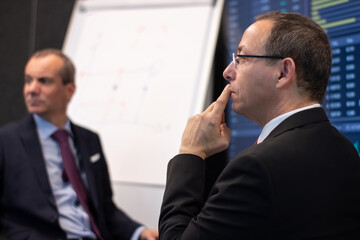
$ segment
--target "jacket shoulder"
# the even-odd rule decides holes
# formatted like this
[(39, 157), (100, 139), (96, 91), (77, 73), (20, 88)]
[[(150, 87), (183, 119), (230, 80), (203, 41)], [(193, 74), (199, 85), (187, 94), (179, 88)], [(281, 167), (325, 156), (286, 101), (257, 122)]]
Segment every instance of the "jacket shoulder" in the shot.
[(12, 134), (17, 131), (21, 130), (21, 128), (24, 128), (29, 127), (33, 124), (34, 124), (33, 120), (31, 116), (28, 116), (24, 118), (23, 119), (10, 122), (0, 127), (0, 136), (10, 134)]
[(93, 138), (99, 139), (99, 137), (98, 133), (94, 131), (89, 129), (89, 128), (79, 125), (75, 124), (76, 123), (71, 122), (71, 128), (75, 136), (78, 137), (93, 139), (95, 139)]

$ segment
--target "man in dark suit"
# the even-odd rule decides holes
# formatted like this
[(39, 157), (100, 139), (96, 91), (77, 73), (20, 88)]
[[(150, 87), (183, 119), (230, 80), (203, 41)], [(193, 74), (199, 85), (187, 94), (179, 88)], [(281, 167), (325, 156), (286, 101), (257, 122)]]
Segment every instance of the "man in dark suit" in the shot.
[[(35, 240), (64, 239), (141, 239), (157, 239), (157, 231), (147, 228), (132, 220), (123, 212), (116, 207), (112, 200), (112, 191), (107, 166), (99, 138), (95, 133), (74, 124), (68, 119), (66, 112), (68, 104), (75, 90), (74, 75), (75, 69), (71, 61), (61, 51), (53, 49), (45, 49), (37, 52), (30, 58), (25, 68), (24, 96), (27, 108), (31, 115), (19, 122), (10, 124), (0, 129), (0, 170), (1, 188), (0, 235), (6, 239), (31, 239)], [(63, 129), (65, 134), (65, 141), (78, 181), (85, 193), (81, 198), (73, 180), (72, 174), (63, 167), (63, 149), (54, 134), (59, 129)]]
[[(228, 65), (223, 74), (225, 78), (229, 82), (218, 99), (202, 113), (190, 118), (184, 131), (180, 148), (180, 153), (169, 162), (166, 187), (161, 210), (159, 230), (160, 240), (173, 239), (262, 239), (360, 239), (360, 160), (357, 152), (350, 141), (342, 135), (332, 126), (320, 105), (325, 93), (331, 67), (331, 49), (325, 32), (312, 20), (298, 14), (290, 13), (271, 12), (259, 16), (256, 22), (246, 30), (240, 42), (233, 62)], [(231, 131), (224, 122), (224, 110), (230, 97), (233, 99), (232, 109), (257, 123), (263, 128), (256, 145), (250, 147), (231, 160), (218, 177), (209, 194), (205, 194), (206, 178), (206, 158), (227, 148), (230, 140)]]

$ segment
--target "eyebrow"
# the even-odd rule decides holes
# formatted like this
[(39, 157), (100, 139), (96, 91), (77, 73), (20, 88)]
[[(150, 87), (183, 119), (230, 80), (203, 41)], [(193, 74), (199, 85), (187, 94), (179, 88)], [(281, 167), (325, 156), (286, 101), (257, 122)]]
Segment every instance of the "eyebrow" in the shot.
[(243, 44), (241, 47), (240, 45), (237, 49), (237, 52), (240, 53), (244, 48)]
[[(35, 79), (40, 80), (45, 80), (43, 79), (53, 80), (53, 77), (43, 76), (40, 77)], [(30, 75), (26, 74), (25, 73), (24, 78), (28, 78), (32, 79), (34, 78)]]
[(51, 80), (54, 78), (50, 77), (44, 76), (43, 77), (39, 77), (38, 80), (45, 80), (43, 79), (47, 80)]

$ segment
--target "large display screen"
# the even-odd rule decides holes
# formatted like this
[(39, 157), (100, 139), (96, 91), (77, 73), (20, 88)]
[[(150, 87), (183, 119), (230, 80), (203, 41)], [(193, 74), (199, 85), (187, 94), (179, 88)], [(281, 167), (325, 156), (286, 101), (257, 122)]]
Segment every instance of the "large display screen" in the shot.
[[(232, 61), (232, 52), (236, 51), (238, 45), (244, 30), (254, 22), (256, 15), (273, 10), (279, 10), (285, 12), (297, 12), (310, 17), (326, 30), (331, 43), (333, 56), (331, 75), (329, 79), (325, 100), (323, 106), (332, 124), (341, 132), (351, 140), (358, 151), (360, 146), (360, 91), (359, 93), (360, 82), (360, 1), (356, 0), (255, 0), (251, 1), (245, 0), (228, 0), (226, 6), (226, 22), (228, 61)], [(237, 153), (253, 144), (261, 132), (261, 128), (256, 124), (232, 111), (230, 102), (228, 113), (228, 123), (232, 131), (232, 139), (230, 143), (228, 155), (231, 160)]]

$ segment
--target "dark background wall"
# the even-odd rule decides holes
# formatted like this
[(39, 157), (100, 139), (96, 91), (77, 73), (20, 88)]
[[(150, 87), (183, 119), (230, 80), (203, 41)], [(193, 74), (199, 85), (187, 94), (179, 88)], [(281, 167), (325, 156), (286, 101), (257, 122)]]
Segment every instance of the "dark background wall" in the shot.
[(61, 49), (75, 0), (0, 0), (0, 51), (1, 55), (0, 60), (0, 126), (11, 121), (19, 119), (26, 115), (26, 108), (23, 99), (22, 88), (23, 90), (23, 73), (24, 67), (29, 57), (36, 50), (49, 47)]

